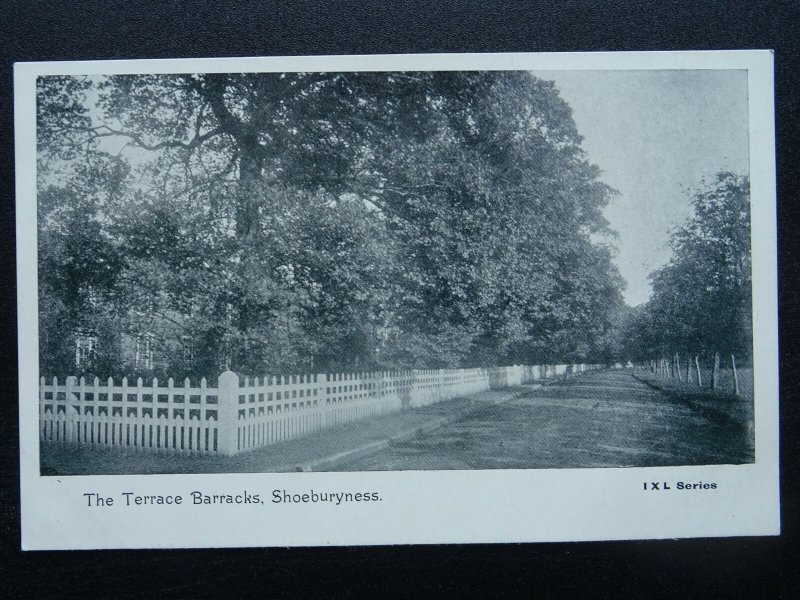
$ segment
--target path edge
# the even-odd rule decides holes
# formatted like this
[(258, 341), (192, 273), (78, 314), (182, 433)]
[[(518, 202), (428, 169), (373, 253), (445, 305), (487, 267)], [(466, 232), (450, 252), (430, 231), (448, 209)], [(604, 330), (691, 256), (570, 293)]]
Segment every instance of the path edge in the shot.
[(519, 397), (531, 390), (541, 388), (543, 384), (531, 384), (522, 389), (518, 389), (504, 396), (450, 416), (439, 417), (421, 425), (392, 434), (384, 439), (378, 440), (350, 449), (326, 456), (296, 466), (290, 471), (301, 472), (324, 472), (341, 463), (363, 457), (386, 448), (393, 443), (410, 439), (424, 433), (428, 433), (488, 407), (495, 406)]

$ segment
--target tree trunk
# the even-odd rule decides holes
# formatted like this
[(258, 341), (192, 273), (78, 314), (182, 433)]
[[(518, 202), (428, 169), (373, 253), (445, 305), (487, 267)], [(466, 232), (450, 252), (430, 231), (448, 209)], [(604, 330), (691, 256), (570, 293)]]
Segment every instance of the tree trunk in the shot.
[(227, 106), (225, 96), (229, 80), (226, 74), (209, 74), (204, 77), (204, 83), (195, 88), (208, 103), (218, 122), (220, 129), (235, 140), (239, 159), (239, 177), (237, 193), (237, 204), (235, 213), (237, 238), (250, 239), (258, 229), (259, 202), (260, 182), (263, 176), (264, 158), (264, 149), (259, 142), (258, 135), (255, 129), (232, 112)]
[(692, 373), (692, 361), (691, 356), (688, 356), (687, 359), (686, 380), (688, 384), (693, 382)]
[(682, 372), (681, 374), (680, 358), (678, 353), (676, 353), (674, 358), (675, 362), (675, 372), (677, 373), (677, 377), (679, 381), (683, 381)]
[(731, 361), (733, 373), (734, 387), (734, 394), (739, 397), (740, 393), (737, 371), (734, 354), (731, 354)]
[(702, 378), (699, 361), (699, 356), (695, 354), (695, 359), (694, 357), (697, 374), (697, 376), (698, 386), (702, 386)]
[(237, 193), (236, 222), (236, 234), (240, 239), (251, 240), (260, 228), (259, 207), (261, 200), (262, 189), (260, 185), (263, 177), (263, 159), (257, 138), (253, 133), (242, 137), (238, 142), (240, 157), (239, 169), (240, 169)]
[(720, 355), (718, 352), (715, 352), (711, 379), (711, 388), (715, 390), (719, 388), (719, 381)]

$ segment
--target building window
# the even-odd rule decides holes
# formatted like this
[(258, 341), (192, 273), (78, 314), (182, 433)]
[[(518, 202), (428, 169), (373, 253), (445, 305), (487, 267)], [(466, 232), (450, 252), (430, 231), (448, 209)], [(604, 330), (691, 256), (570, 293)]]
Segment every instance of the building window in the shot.
[(76, 347), (75, 352), (75, 361), (77, 369), (87, 368), (93, 361), (96, 355), (97, 341), (96, 335), (84, 332), (79, 332), (75, 338)]
[(182, 336), (181, 340), (182, 344), (183, 357), (184, 361), (188, 364), (192, 364), (194, 362), (195, 354), (195, 345), (193, 339), (189, 336)]
[(135, 369), (153, 369), (153, 346), (154, 348), (153, 337), (151, 334), (142, 334), (137, 337), (136, 341), (135, 364)]

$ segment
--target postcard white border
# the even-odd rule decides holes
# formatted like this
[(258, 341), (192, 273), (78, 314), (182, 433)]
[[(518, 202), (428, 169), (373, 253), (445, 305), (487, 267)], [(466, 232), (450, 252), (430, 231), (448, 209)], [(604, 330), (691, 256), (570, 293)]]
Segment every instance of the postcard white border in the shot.
[[(779, 534), (777, 282), (773, 86), (773, 54), (769, 51), (386, 55), (17, 63), (15, 67), (15, 127), (20, 404), (22, 543), (24, 549), (149, 548), (348, 545), (560, 541), (769, 535)], [(58, 74), (418, 70), (578, 70), (747, 69), (749, 90), (754, 310), (754, 349), (756, 462), (750, 465), (598, 469), (181, 475), (151, 475), (46, 477), (39, 476), (38, 411), (38, 317), (37, 312), (35, 82), (38, 75)], [(376, 491), (383, 501), (370, 503), (265, 505), (87, 508), (83, 493), (92, 492), (117, 497), (124, 491), (152, 494), (226, 493), (248, 490), (268, 497), (275, 488), (299, 494), (310, 490)], [(643, 493), (642, 481), (716, 481), (718, 489), (708, 492)]]

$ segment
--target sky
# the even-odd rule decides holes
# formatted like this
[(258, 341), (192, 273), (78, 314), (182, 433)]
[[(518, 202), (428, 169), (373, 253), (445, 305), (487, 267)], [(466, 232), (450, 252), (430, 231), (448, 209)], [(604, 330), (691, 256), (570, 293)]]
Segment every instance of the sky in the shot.
[(618, 234), (616, 263), (627, 284), (624, 296), (627, 303), (633, 306), (646, 302), (651, 292), (647, 274), (668, 262), (671, 252), (667, 244), (670, 231), (691, 216), (690, 192), (722, 169), (744, 175), (749, 173), (747, 72), (727, 70), (654, 70), (645, 71), (534, 71), (537, 77), (555, 82), (563, 98), (570, 105), (589, 160), (601, 168), (603, 181), (618, 191), (605, 210), (605, 216)]

